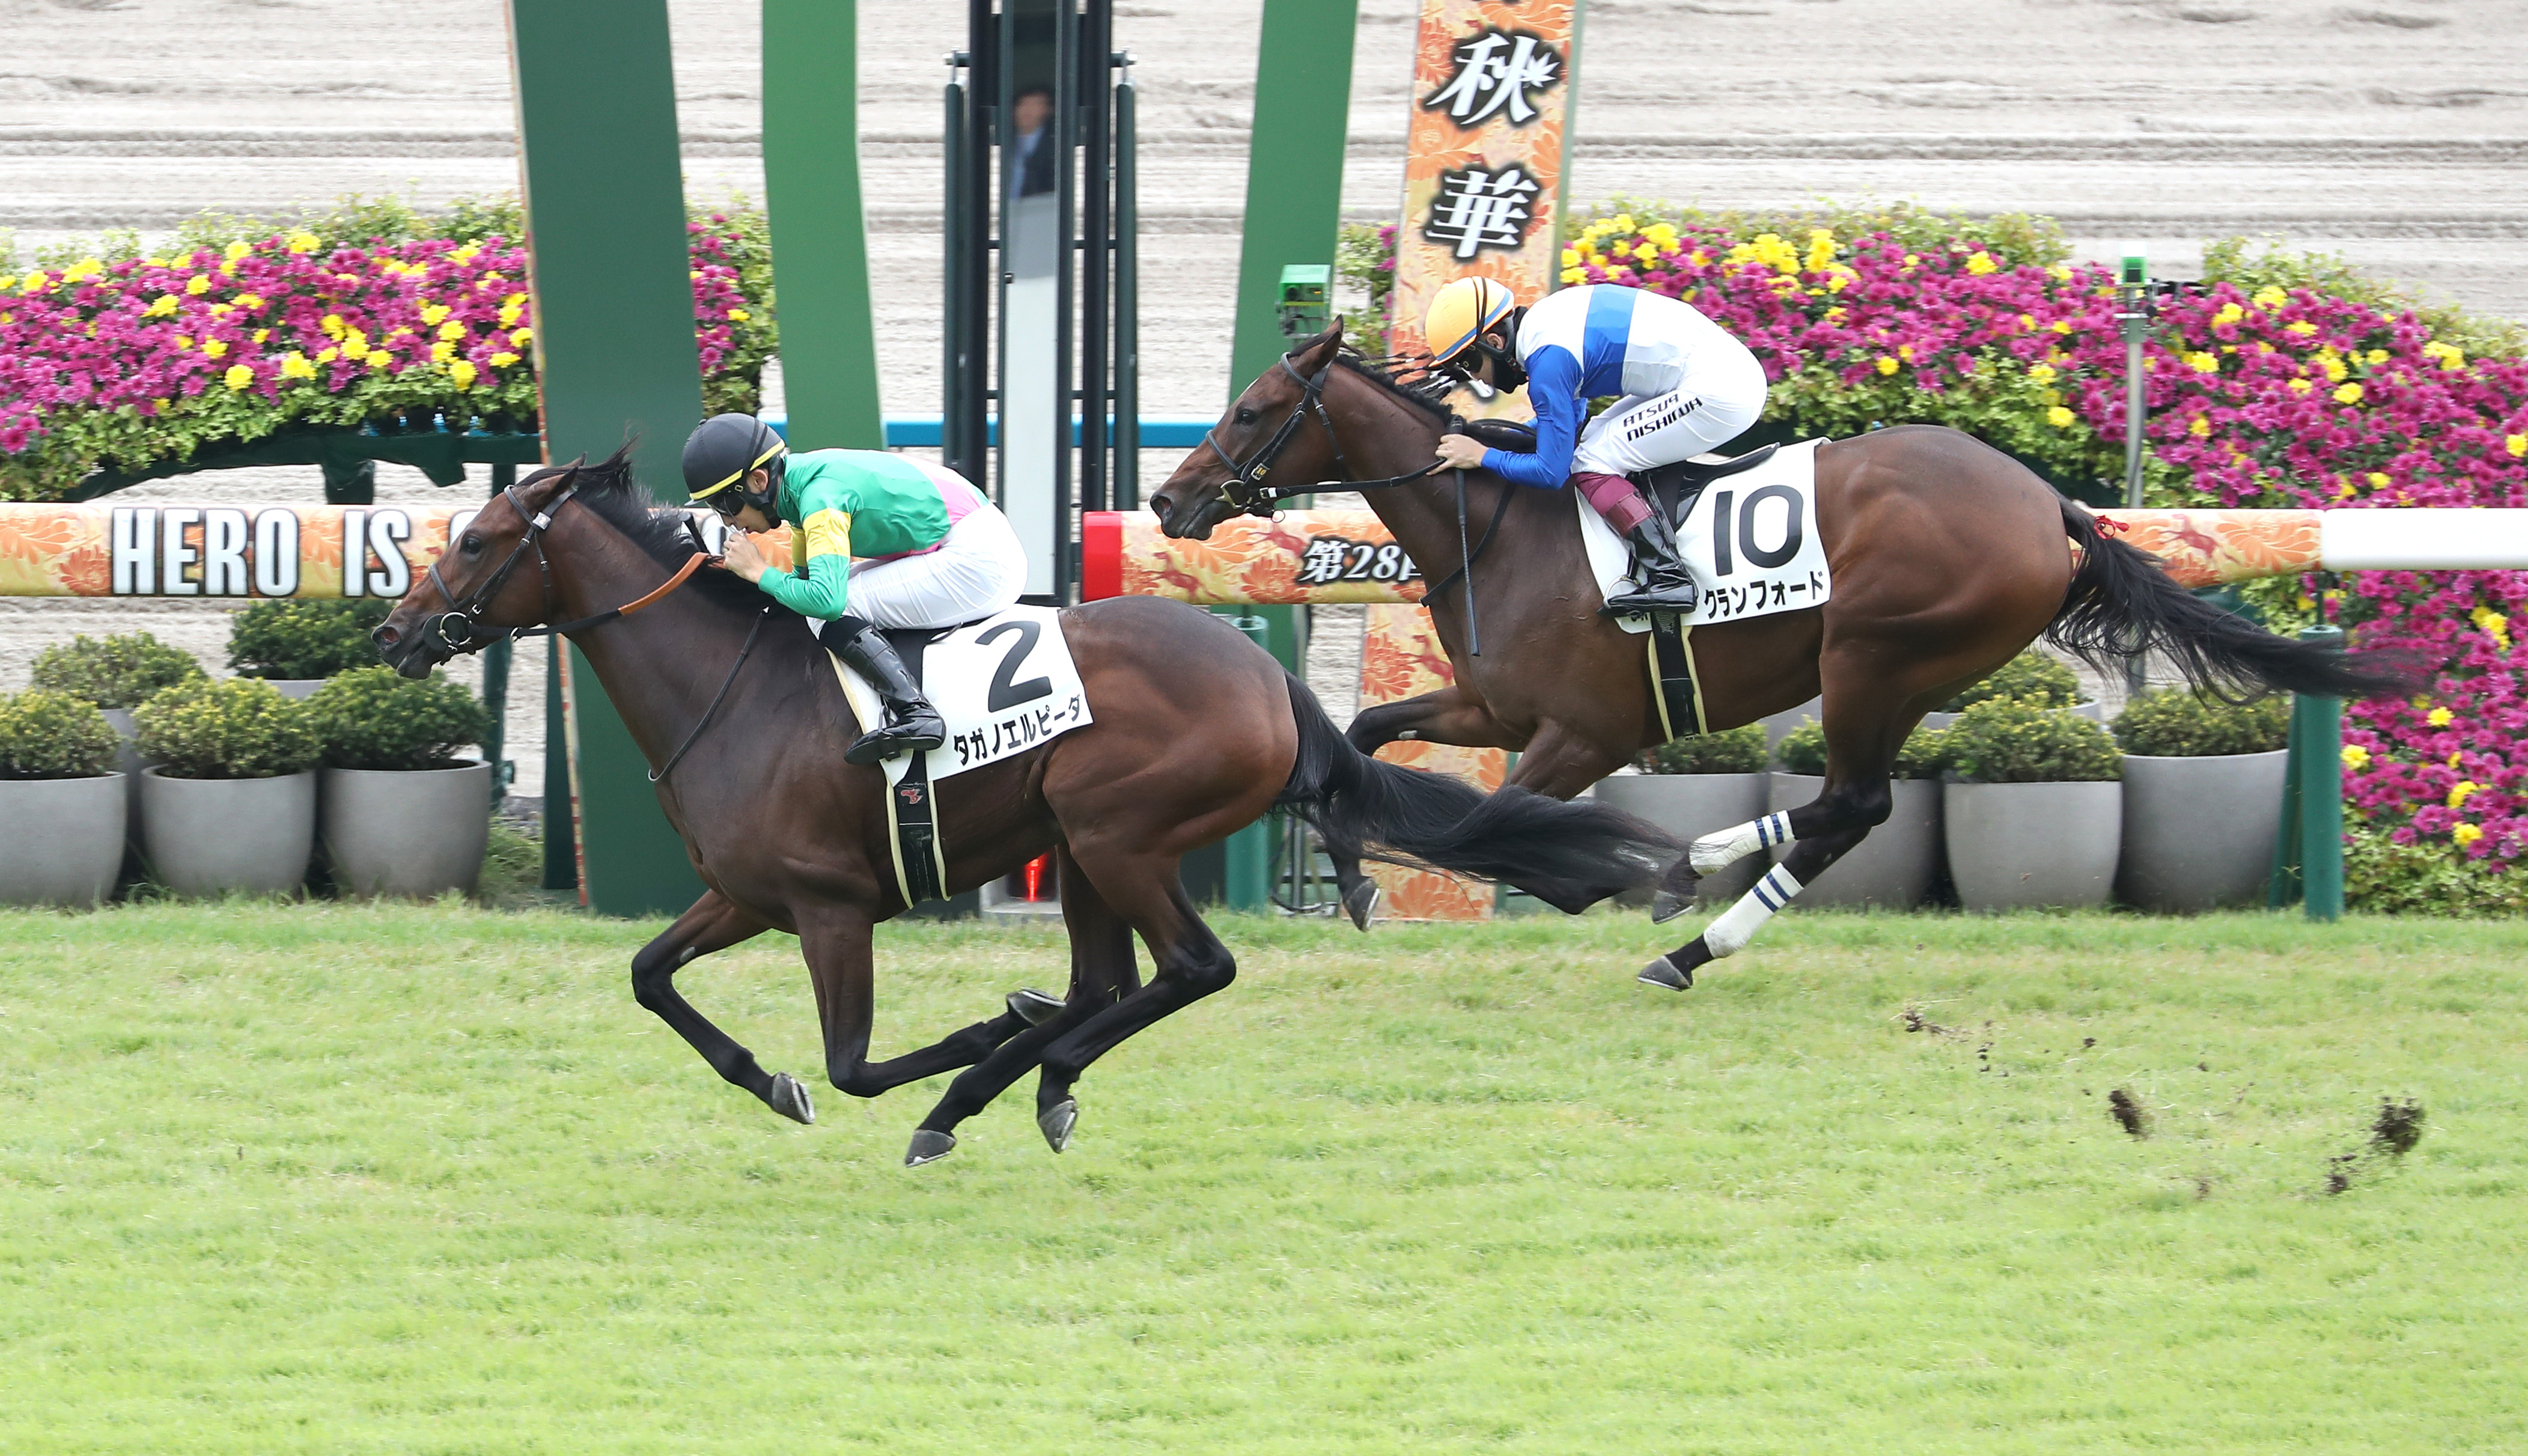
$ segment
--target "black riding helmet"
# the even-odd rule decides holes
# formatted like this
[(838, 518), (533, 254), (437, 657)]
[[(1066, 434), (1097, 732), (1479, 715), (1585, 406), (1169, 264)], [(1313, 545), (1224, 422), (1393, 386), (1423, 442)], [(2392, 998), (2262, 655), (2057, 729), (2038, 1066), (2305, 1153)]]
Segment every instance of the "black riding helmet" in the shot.
[[(768, 520), (777, 518), (776, 499), (783, 481), (787, 447), (779, 435), (752, 414), (722, 413), (706, 420), (689, 437), (682, 453), (682, 471), (689, 493), (689, 503), (704, 503), (724, 516), (733, 516), (749, 504), (757, 507)], [(747, 476), (758, 467), (767, 471), (766, 487), (761, 494), (747, 491)]]

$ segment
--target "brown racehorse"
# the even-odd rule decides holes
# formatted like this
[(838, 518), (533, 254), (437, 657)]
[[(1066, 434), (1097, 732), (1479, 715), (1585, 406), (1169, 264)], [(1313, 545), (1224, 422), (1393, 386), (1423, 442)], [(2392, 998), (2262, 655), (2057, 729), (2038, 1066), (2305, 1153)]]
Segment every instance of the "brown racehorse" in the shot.
[[(1737, 951), (1760, 923), (1888, 816), (1893, 758), (1926, 711), (2001, 665), (2040, 636), (2102, 665), (2151, 650), (2170, 655), (2190, 682), (2224, 692), (2281, 690), (2350, 697), (2407, 691), (2412, 675), (2403, 661), (2346, 654), (2280, 638), (2197, 599), (2013, 458), (1952, 429), (1910, 426), (1823, 444), (1817, 453), (1817, 516), (1830, 564), (1832, 598), (1822, 606), (1697, 629), (1691, 638), (1711, 730), (1730, 728), (1822, 696), (1828, 761), (1819, 798), (1803, 807), (1699, 838), (1660, 888), (1659, 918), (1683, 909), (1698, 877), (1775, 843), (1794, 843), (1784, 862), (1692, 942), (1648, 964), (1641, 978), (1684, 990), (1698, 965)], [(1403, 383), (1342, 347), (1338, 324), (1251, 384), (1150, 501), (1168, 536), (1203, 539), (1218, 522), (1259, 504), (1262, 476), (1285, 493), (1306, 484), (1393, 481), (1365, 496), (1438, 593), (1426, 602), (1455, 673), (1451, 687), (1360, 712), (1348, 737), (1365, 754), (1399, 738), (1521, 751), (1508, 785), (1569, 799), (1662, 738), (1641, 641), (1604, 616), (1570, 497), (1470, 472), (1461, 524), (1455, 481), (1406, 478), (1430, 465), (1438, 439), (1456, 425), (1433, 389)], [(1375, 890), (1337, 854), (1346, 904), (1365, 929)], [(1499, 538), (1470, 572), (1482, 654), (1469, 652), (1465, 545)]]
[[(683, 512), (654, 509), (633, 483), (626, 450), (604, 462), (542, 469), (486, 506), (375, 635), (388, 659), (409, 677), (519, 628), (553, 622), (579, 646), (650, 764), (664, 807), (709, 892), (634, 958), (633, 991), (726, 1078), (802, 1123), (815, 1117), (807, 1089), (786, 1073), (772, 1074), (681, 998), (672, 977), (687, 962), (775, 928), (799, 934), (819, 1009), (828, 1079), (857, 1097), (965, 1066), (914, 1138), (908, 1163), (929, 1162), (954, 1147), (954, 1129), (1031, 1066), (1040, 1067), (1038, 1125), (1059, 1153), (1078, 1116), (1071, 1088), (1085, 1067), (1128, 1037), (1233, 979), (1234, 959), (1186, 900), (1179, 860), (1283, 804), (1340, 845), (1513, 883), (1570, 911), (1659, 877), (1682, 848), (1654, 828), (1613, 811), (1527, 794), (1488, 799), (1453, 779), (1396, 769), (1353, 752), (1305, 688), (1222, 619), (1177, 602), (1123, 598), (1065, 612), (1063, 626), (1095, 720), (1041, 747), (958, 776), (938, 796), (951, 891), (977, 887), (1052, 850), (1074, 957), (1070, 995), (1059, 1004), (1013, 995), (1007, 1013), (894, 1060), (871, 1063), (872, 925), (907, 910), (894, 876), (881, 769), (844, 765), (841, 753), (859, 731), (829, 661), (803, 621), (734, 575), (690, 569), (700, 546)], [(1155, 970), (1142, 985), (1130, 938), (1139, 933)]]

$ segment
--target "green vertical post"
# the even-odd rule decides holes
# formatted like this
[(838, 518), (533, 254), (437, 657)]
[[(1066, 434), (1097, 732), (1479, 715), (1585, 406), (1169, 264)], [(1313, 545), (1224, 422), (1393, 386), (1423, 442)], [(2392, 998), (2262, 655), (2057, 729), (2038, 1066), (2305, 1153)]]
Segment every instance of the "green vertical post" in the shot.
[[(2343, 845), (2341, 700), (2329, 697), (2294, 696), (2291, 719), (2286, 786), (2268, 905), (2279, 908), (2298, 899), (2308, 919), (2330, 921), (2340, 918), (2345, 903)], [(2302, 630), (2300, 639), (2341, 650), (2344, 643), (2342, 628), (2321, 625)]]
[(779, 326), (790, 442), (795, 449), (885, 447), (870, 313), (868, 255), (856, 125), (857, 60), (856, 0), (763, 0), (763, 150), (779, 301)]
[[(1272, 366), (1289, 346), (1282, 330), (1283, 271), (1292, 265), (1331, 267), (1340, 221), (1357, 0), (1266, 0), (1260, 37), (1230, 384), (1232, 396)], [(1274, 843), (1269, 822), (1240, 830), (1229, 843), (1226, 899), (1232, 909), (1267, 908)], [(1297, 672), (1304, 667), (1304, 631), (1299, 607), (1243, 608), (1265, 622), (1264, 644), (1286, 667)]]
[[(667, 11), (664, 0), (510, 0), (508, 10), (520, 130), (547, 457), (604, 456), (637, 435), (636, 475), (659, 499), (678, 499), (680, 445), (702, 412)], [(648, 782), (645, 762), (584, 656), (571, 660), (586, 897), (597, 910), (625, 916), (681, 910), (702, 889)]]

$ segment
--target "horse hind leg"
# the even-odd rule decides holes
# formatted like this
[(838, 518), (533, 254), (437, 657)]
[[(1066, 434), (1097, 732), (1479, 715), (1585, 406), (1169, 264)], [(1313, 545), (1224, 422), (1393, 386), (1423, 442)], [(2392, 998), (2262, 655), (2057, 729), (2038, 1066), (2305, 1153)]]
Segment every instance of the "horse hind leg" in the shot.
[[(1509, 747), (1486, 706), (1452, 686), (1403, 700), (1364, 707), (1354, 718), (1344, 737), (1360, 754), (1372, 754), (1391, 742), (1421, 741), (1465, 747)], [(1327, 846), (1343, 908), (1360, 930), (1368, 931), (1381, 895), (1376, 884), (1362, 869), (1360, 856), (1344, 847)]]

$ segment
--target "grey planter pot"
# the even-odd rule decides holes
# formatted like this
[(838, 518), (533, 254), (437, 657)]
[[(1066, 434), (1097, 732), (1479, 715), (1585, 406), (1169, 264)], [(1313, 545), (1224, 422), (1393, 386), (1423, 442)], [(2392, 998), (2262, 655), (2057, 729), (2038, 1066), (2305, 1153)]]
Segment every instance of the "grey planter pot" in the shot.
[(304, 701), (331, 679), (320, 678), (316, 679), (265, 679), (283, 698), (294, 701)]
[(121, 773), (73, 779), (0, 780), (0, 824), (41, 827), (35, 832), (0, 833), (0, 905), (92, 907), (111, 895), (125, 854), (129, 801)]
[(2122, 784), (2111, 782), (1986, 784), (1952, 782), (1944, 785), (1945, 836), (1951, 873), (1964, 910), (1994, 910), (2047, 907), (2086, 908), (2105, 905), (2115, 877), (2122, 838)]
[(255, 779), (208, 780), (169, 778), (154, 766), (142, 775), (143, 846), (156, 881), (181, 894), (289, 893), (304, 882), (316, 826), (317, 772)]
[(470, 761), (447, 769), (408, 771), (326, 769), (323, 776), (322, 831), (338, 888), (346, 894), (431, 898), (454, 889), (470, 895), (477, 889), (488, 839), (492, 770), (488, 762)]
[(141, 800), (141, 777), (144, 770), (153, 765), (139, 754), (135, 741), (136, 729), (130, 709), (110, 708), (101, 710), (118, 736), (119, 742), (113, 771), (123, 777), (127, 804), (127, 840), (135, 847), (140, 841), (142, 816)]
[[(1891, 785), (1894, 803), (1890, 817), (1795, 899), (1793, 906), (1914, 908), (1922, 902), (1938, 872), (1943, 855), (1943, 786), (1935, 780), (1896, 780)], [(1776, 772), (1770, 775), (1770, 809), (1784, 811), (1812, 803), (1823, 786), (1823, 777)]]
[(2141, 909), (2161, 912), (2188, 912), (2263, 901), (2271, 868), (2286, 776), (2287, 750), (2260, 754), (2188, 757), (2125, 755), (2122, 862), (2116, 888), (2119, 898)]
[[(1688, 840), (1753, 820), (1765, 812), (1768, 775), (1762, 772), (1738, 774), (1645, 774), (1608, 777), (1597, 785), (1598, 799)], [(1702, 881), (1697, 901), (1707, 906), (1725, 905), (1747, 892), (1770, 863), (1760, 852)], [(1619, 897), (1618, 904), (1649, 905), (1652, 893), (1641, 891)]]

